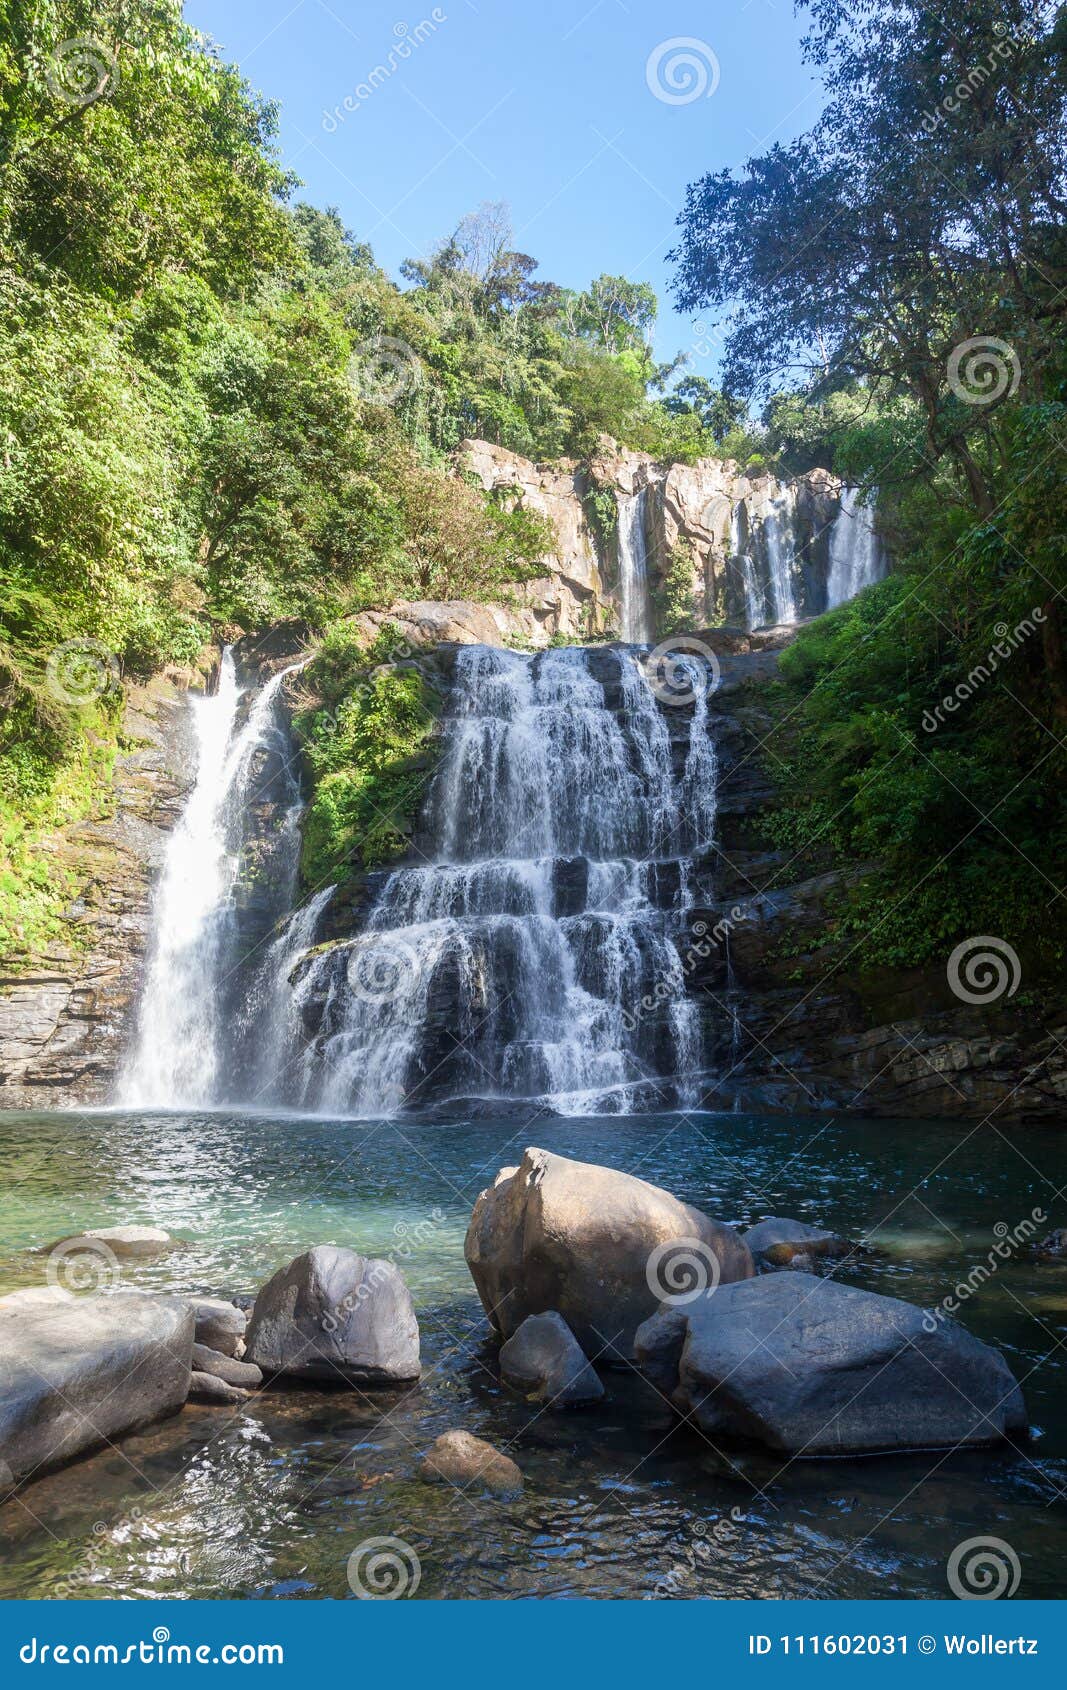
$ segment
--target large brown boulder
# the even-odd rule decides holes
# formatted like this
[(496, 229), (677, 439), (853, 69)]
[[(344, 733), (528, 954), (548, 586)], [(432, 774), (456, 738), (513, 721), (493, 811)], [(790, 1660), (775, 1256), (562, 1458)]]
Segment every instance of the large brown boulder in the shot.
[(630, 1362), (635, 1329), (667, 1298), (687, 1302), (703, 1297), (717, 1284), (750, 1278), (755, 1272), (751, 1253), (736, 1232), (662, 1190), (627, 1173), (530, 1148), (518, 1168), (504, 1169), (476, 1201), (466, 1239), (465, 1256), (490, 1322), (502, 1336), (509, 1338), (529, 1315), (558, 1310), (591, 1361)]

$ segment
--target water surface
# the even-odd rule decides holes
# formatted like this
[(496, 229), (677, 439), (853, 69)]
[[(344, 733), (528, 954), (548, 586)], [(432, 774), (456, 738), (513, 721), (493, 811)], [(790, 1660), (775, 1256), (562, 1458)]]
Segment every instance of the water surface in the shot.
[[(363, 1122), (214, 1112), (0, 1115), (0, 1289), (41, 1282), (43, 1265), (32, 1249), (85, 1226), (151, 1221), (190, 1241), (191, 1249), (126, 1269), (131, 1286), (249, 1294), (277, 1267), (313, 1243), (333, 1242), (395, 1259), (412, 1287), (423, 1337), (424, 1378), (417, 1389), (384, 1397), (322, 1390), (271, 1391), (237, 1410), (199, 1407), (33, 1484), (0, 1510), (0, 1596), (347, 1597), (347, 1557), (365, 1539), (388, 1535), (412, 1546), (423, 1568), (418, 1597), (947, 1597), (947, 1556), (965, 1538), (995, 1535), (1011, 1545), (1022, 1563), (1021, 1597), (1067, 1595), (1067, 1270), (1018, 1251), (959, 1310), (963, 1324), (1004, 1351), (1022, 1384), (1035, 1434), (1028, 1450), (790, 1464), (752, 1450), (716, 1448), (698, 1434), (674, 1429), (666, 1403), (634, 1377), (609, 1373), (605, 1405), (565, 1415), (537, 1414), (499, 1388), (487, 1326), (462, 1257), (463, 1236), (476, 1193), (530, 1144), (637, 1173), (734, 1224), (782, 1213), (828, 1225), (877, 1247), (848, 1277), (856, 1283), (933, 1307), (1036, 1208), (1063, 1225), (1067, 1140), (1052, 1130), (701, 1115), (574, 1120), (524, 1113), (497, 1120)], [(461, 1426), (507, 1449), (527, 1475), (524, 1498), (505, 1504), (421, 1483), (416, 1460), (437, 1434)]]

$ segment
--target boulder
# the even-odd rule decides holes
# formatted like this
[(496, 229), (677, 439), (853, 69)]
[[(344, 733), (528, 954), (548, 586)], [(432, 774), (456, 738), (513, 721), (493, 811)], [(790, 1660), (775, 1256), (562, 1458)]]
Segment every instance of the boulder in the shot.
[(233, 1303), (221, 1298), (199, 1297), (190, 1300), (194, 1310), (196, 1342), (224, 1355), (235, 1357), (240, 1354), (240, 1347), (244, 1342), (248, 1318), (247, 1314)]
[(1035, 1246), (1036, 1253), (1041, 1258), (1054, 1260), (1067, 1257), (1067, 1228), (1060, 1228), (1052, 1231)]
[(635, 1330), (670, 1292), (680, 1297), (701, 1297), (711, 1284), (749, 1278), (755, 1273), (751, 1252), (736, 1232), (662, 1190), (626, 1173), (530, 1148), (518, 1168), (504, 1169), (476, 1201), (466, 1238), (465, 1256), (483, 1305), (496, 1331), (509, 1338), (529, 1315), (556, 1309), (588, 1356), (614, 1363), (630, 1362)]
[(192, 1365), (195, 1371), (203, 1372), (223, 1380), (231, 1385), (247, 1389), (253, 1389), (263, 1384), (263, 1373), (258, 1367), (213, 1350), (202, 1344), (194, 1342), (192, 1354)]
[(855, 1246), (834, 1234), (793, 1219), (767, 1217), (742, 1235), (754, 1257), (760, 1257), (772, 1266), (790, 1266), (797, 1258), (841, 1257), (850, 1253)]
[(556, 1311), (529, 1316), (502, 1348), (499, 1356), (501, 1375), (504, 1381), (530, 1400), (556, 1408), (596, 1402), (604, 1397), (604, 1387), (567, 1324)]
[(220, 1377), (194, 1369), (190, 1376), (189, 1401), (206, 1404), (237, 1405), (248, 1400), (250, 1393), (226, 1381)]
[(181, 1409), (189, 1390), (193, 1336), (193, 1313), (181, 1299), (131, 1294), (116, 1294), (34, 1305), (23, 1304), (0, 1311), (0, 1461), (19, 1482), (35, 1472), (58, 1466), (85, 1452)]
[(441, 1434), (430, 1447), (419, 1468), (421, 1477), (429, 1482), (449, 1483), (460, 1489), (477, 1488), (502, 1498), (514, 1498), (522, 1493), (524, 1481), (521, 1471), (515, 1462), (487, 1442), (464, 1431), (454, 1430)]
[(58, 1303), (68, 1303), (74, 1300), (71, 1292), (60, 1285), (45, 1285), (22, 1289), (0, 1296), (0, 1311), (47, 1306), (54, 1306)]
[(419, 1332), (408, 1287), (398, 1269), (386, 1260), (365, 1258), (353, 1250), (320, 1245), (303, 1254), (273, 1276), (257, 1296), (247, 1334), (246, 1355), (269, 1378), (275, 1375), (357, 1385), (390, 1385), (419, 1377)]
[(936, 1321), (914, 1305), (800, 1272), (762, 1276), (747, 1283), (721, 1286), (713, 1296), (683, 1310), (664, 1309), (641, 1327), (634, 1345), (639, 1367), (647, 1365), (660, 1388), (671, 1385), (666, 1359), (677, 1344), (681, 1315), (686, 1328), (678, 1359), (672, 1399), (705, 1432), (759, 1441), (777, 1452), (809, 1457), (991, 1445), (1027, 1428), (1022, 1394), (1002, 1355), (950, 1321)]

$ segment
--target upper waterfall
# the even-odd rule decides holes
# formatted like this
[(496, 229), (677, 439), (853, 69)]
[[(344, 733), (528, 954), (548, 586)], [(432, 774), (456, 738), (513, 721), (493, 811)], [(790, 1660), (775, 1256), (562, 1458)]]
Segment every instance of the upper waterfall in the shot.
[(622, 640), (632, 644), (644, 643), (654, 637), (648, 578), (646, 515), (648, 491), (646, 487), (628, 496), (618, 495), (618, 540), (620, 629)]
[(839, 513), (832, 532), (830, 546), (830, 567), (827, 582), (827, 608), (832, 609), (848, 601), (869, 585), (882, 578), (885, 568), (884, 554), (874, 525), (874, 502), (861, 502), (859, 488), (845, 487), (842, 491)]

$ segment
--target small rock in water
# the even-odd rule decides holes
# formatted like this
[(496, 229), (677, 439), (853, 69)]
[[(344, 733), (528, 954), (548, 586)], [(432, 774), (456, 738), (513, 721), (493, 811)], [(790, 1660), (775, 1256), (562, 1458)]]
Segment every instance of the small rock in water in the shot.
[(192, 1354), (192, 1365), (195, 1370), (219, 1378), (232, 1385), (247, 1389), (259, 1387), (263, 1382), (263, 1375), (259, 1368), (212, 1349), (198, 1342), (194, 1342)]
[(552, 1408), (561, 1408), (600, 1401), (605, 1396), (604, 1387), (567, 1324), (556, 1311), (528, 1317), (502, 1348), (499, 1357), (502, 1379), (528, 1399)]
[(257, 1296), (247, 1335), (247, 1357), (269, 1378), (278, 1374), (336, 1384), (391, 1385), (415, 1380), (420, 1372), (418, 1327), (407, 1285), (395, 1265), (383, 1259), (364, 1258), (353, 1250), (320, 1245), (303, 1254), (273, 1276)]
[(69, 1253), (76, 1246), (84, 1243), (87, 1252), (91, 1252), (94, 1245), (103, 1244), (117, 1259), (129, 1259), (154, 1256), (171, 1250), (187, 1248), (187, 1242), (175, 1238), (163, 1229), (138, 1225), (119, 1226), (91, 1229), (63, 1238), (44, 1248), (46, 1255), (59, 1248)]
[(196, 1342), (230, 1357), (239, 1356), (247, 1328), (247, 1315), (233, 1303), (221, 1298), (204, 1297), (189, 1299), (194, 1309)]
[(420, 1476), (429, 1482), (449, 1483), (461, 1490), (476, 1486), (502, 1498), (514, 1498), (522, 1493), (524, 1484), (523, 1476), (517, 1464), (489, 1443), (465, 1431), (453, 1430), (443, 1434), (432, 1444), (420, 1466)]
[(1052, 1231), (1034, 1247), (1037, 1255), (1045, 1259), (1057, 1259), (1067, 1257), (1067, 1228), (1060, 1228)]
[(742, 1235), (753, 1255), (776, 1267), (791, 1266), (808, 1269), (814, 1257), (841, 1257), (853, 1251), (855, 1247), (837, 1235), (789, 1218), (767, 1217)]
[(239, 1404), (248, 1400), (250, 1393), (224, 1380), (220, 1377), (199, 1371), (192, 1371), (190, 1378), (189, 1401), (211, 1404)]

